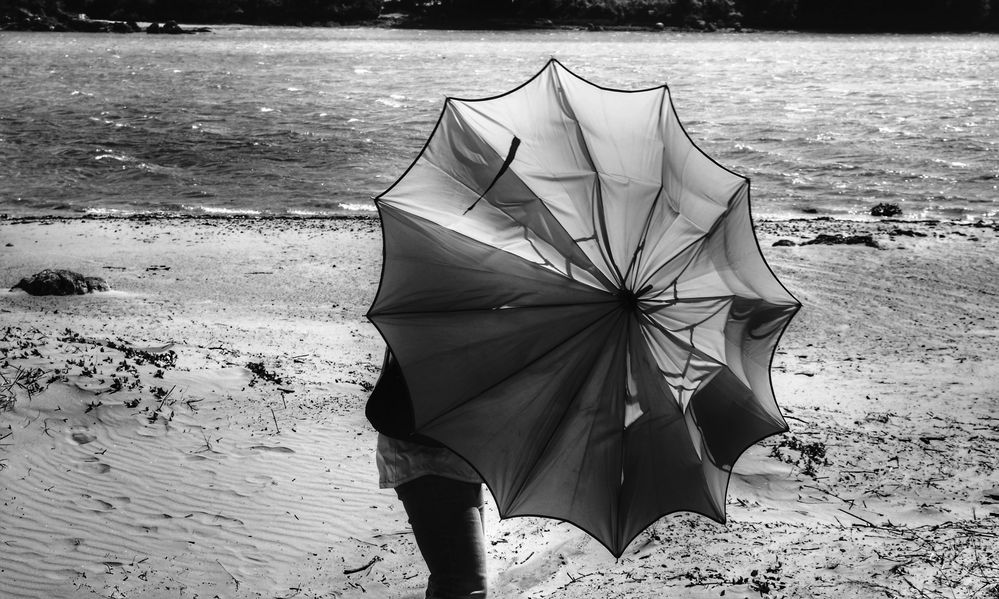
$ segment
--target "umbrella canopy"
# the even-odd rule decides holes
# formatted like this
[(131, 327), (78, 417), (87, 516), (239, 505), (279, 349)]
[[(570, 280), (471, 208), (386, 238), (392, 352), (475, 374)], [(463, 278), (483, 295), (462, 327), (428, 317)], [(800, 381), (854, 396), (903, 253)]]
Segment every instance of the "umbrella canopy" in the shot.
[(677, 119), (666, 85), (632, 92), (603, 88), (586, 81), (553, 59), (533, 78), (505, 95), (479, 100), (447, 99), (437, 125), (418, 158), (395, 184), (376, 199), (384, 234), (384, 264), (379, 290), (368, 315), (398, 360), (412, 401), (414, 431), (450, 447), (478, 470), (494, 496), (501, 516), (533, 515), (562, 519), (583, 528), (618, 557), (636, 535), (663, 515), (688, 510), (724, 522), (726, 489), (733, 465), (747, 446), (787, 428), (774, 399), (768, 368), (779, 337), (800, 305), (778, 281), (761, 254), (750, 219), (749, 181), (717, 164), (694, 145)]

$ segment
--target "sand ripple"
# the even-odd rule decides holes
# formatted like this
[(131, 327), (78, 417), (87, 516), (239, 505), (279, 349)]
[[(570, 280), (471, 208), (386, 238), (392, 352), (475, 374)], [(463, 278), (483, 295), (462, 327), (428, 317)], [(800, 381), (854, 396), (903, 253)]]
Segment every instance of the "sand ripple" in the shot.
[(51, 597), (54, 589), (63, 596), (108, 588), (125, 589), (154, 572), (181, 587), (225, 588), (286, 589), (295, 584), (287, 579), (301, 561), (347, 539), (371, 533), (363, 514), (370, 507), (374, 473), (370, 455), (342, 458), (346, 444), (357, 444), (348, 428), (299, 419), (278, 432), (273, 421), (287, 420), (291, 409), (281, 403), (272, 413), (260, 389), (248, 386), (245, 368), (224, 368), (209, 371), (176, 373), (173, 381), (179, 399), (152, 421), (149, 412), (130, 408), (71, 384), (55, 384), (3, 417), (17, 442), (18, 451), (7, 454), (0, 497), (6, 506), (2, 518), (3, 541), (0, 545), (5, 597)]

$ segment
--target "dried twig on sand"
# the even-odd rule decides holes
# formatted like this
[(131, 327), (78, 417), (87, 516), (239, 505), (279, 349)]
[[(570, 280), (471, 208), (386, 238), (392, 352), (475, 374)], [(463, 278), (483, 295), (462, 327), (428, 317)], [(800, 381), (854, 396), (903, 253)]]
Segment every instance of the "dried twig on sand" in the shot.
[(362, 566), (356, 568), (352, 568), (346, 569), (342, 572), (346, 575), (350, 575), (366, 570), (376, 563), (382, 559), (380, 556), (374, 556), (371, 560)]
[(43, 391), (46, 385), (39, 381), (46, 372), (39, 368), (30, 368), (26, 369), (19, 366), (12, 372), (5, 372), (0, 368), (0, 411), (7, 411), (13, 409), (19, 390), (25, 394), (29, 400), (34, 395)]

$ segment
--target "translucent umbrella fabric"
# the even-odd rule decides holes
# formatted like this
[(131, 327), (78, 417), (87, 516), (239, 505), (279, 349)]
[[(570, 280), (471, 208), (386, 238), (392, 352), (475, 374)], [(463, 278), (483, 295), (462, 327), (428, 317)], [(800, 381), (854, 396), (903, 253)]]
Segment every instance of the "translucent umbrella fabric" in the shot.
[(749, 180), (718, 165), (695, 146), (679, 123), (666, 86), (636, 91), (612, 90), (585, 81), (554, 60), (527, 82), (502, 96), (476, 100), (447, 99), (438, 123), (418, 158), (395, 184), (376, 199), (384, 234), (384, 266), (379, 290), (368, 315), (397, 358), (411, 395), (416, 431), (454, 450), (478, 470), (494, 496), (501, 516), (532, 515), (568, 520), (591, 534), (617, 557), (646, 526), (672, 511), (693, 511), (723, 522), (726, 490), (733, 463), (750, 444), (787, 429), (772, 393), (769, 365), (779, 337), (800, 306), (767, 266), (756, 241), (749, 210)]

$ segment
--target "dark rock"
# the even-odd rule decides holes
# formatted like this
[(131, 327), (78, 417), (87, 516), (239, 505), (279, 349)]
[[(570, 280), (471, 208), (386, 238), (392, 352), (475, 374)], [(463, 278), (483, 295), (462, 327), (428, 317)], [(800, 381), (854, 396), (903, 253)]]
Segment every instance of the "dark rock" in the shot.
[(815, 239), (804, 241), (800, 245), (811, 245), (815, 244), (832, 245), (864, 245), (869, 247), (878, 248), (880, 247), (871, 235), (853, 235), (845, 236), (841, 234), (819, 234)]
[(927, 237), (928, 234), (908, 229), (902, 229), (896, 227), (887, 233), (891, 236), (923, 237)]
[(110, 287), (105, 280), (99, 277), (88, 277), (73, 271), (62, 269), (46, 269), (30, 277), (23, 278), (15, 285), (10, 290), (21, 289), (32, 295), (76, 295), (89, 293), (97, 291), (109, 291)]
[(173, 34), (173, 35), (211, 32), (211, 28), (201, 27), (190, 29), (183, 29), (176, 21), (170, 20), (161, 25), (155, 22), (150, 24), (146, 29), (146, 33), (151, 34)]
[(887, 203), (879, 203), (872, 208), (870, 212), (872, 216), (885, 217), (890, 217), (897, 216), (902, 214), (902, 209), (897, 204)]
[(169, 34), (183, 34), (186, 32), (179, 25), (176, 21), (166, 21), (162, 27), (162, 33)]
[(773, 247), (789, 247), (796, 246), (796, 243), (790, 240), (786, 239), (781, 239), (773, 243)]
[(127, 23), (118, 21), (120, 22), (114, 22), (109, 25), (110, 31), (116, 33), (130, 33), (134, 32), (131, 26)]
[(707, 28), (707, 23), (702, 19), (697, 18), (693, 15), (689, 15), (684, 19), (684, 24), (685, 28), (695, 30), (702, 31)]
[(97, 292), (103, 292), (110, 291), (110, 287), (106, 280), (100, 277), (88, 276), (84, 278), (88, 293)]

